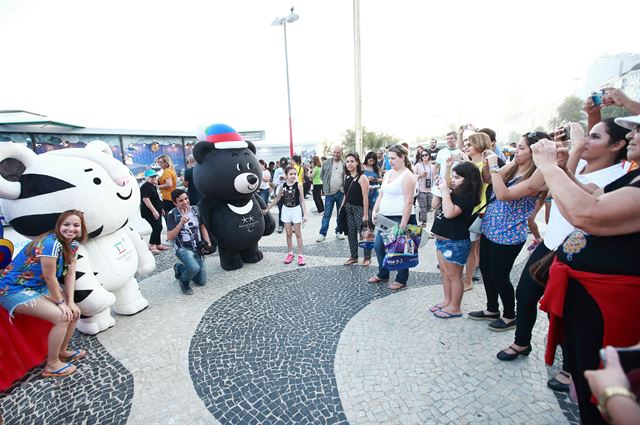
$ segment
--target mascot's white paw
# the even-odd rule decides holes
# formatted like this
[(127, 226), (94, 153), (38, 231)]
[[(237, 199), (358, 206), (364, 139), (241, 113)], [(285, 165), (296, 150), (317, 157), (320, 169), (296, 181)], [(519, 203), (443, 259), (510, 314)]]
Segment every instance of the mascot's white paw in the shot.
[(149, 303), (145, 298), (141, 296), (134, 298), (128, 300), (128, 302), (124, 303), (117, 297), (116, 305), (114, 303), (113, 309), (117, 314), (122, 315), (133, 315), (143, 310), (148, 307)]
[(95, 335), (115, 325), (115, 320), (110, 313), (110, 309), (107, 309), (91, 317), (87, 318), (80, 318), (77, 324), (77, 329), (81, 332), (85, 334), (91, 335)]
[(155, 270), (156, 266), (155, 261), (154, 261), (150, 263), (146, 263), (137, 269), (136, 275), (139, 276), (145, 276), (149, 274)]

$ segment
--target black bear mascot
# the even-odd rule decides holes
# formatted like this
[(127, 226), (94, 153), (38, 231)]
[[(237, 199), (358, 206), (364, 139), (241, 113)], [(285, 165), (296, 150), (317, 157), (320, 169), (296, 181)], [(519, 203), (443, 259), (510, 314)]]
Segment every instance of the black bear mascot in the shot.
[(261, 210), (267, 208), (264, 202), (257, 194), (262, 176), (262, 170), (255, 156), (256, 148), (251, 142), (243, 140), (242, 136), (232, 128), (223, 124), (215, 124), (206, 128), (203, 134), (198, 137), (199, 141), (194, 147), (193, 154), (196, 161), (193, 174), (195, 186), (205, 196), (198, 205), (202, 216), (213, 242), (218, 246), (221, 267), (225, 270), (235, 270), (243, 267), (243, 262), (256, 263), (264, 257), (258, 247), (258, 242), (262, 236), (270, 235), (275, 230), (275, 222), (271, 214), (262, 215)]

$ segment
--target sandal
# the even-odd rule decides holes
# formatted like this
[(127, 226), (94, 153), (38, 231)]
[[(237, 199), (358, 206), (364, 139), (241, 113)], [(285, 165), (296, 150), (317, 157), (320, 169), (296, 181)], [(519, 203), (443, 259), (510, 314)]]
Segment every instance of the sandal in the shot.
[(346, 266), (349, 266), (358, 262), (358, 259), (352, 257), (350, 258), (344, 262), (345, 267)]
[(368, 279), (368, 283), (376, 284), (388, 281), (388, 279), (382, 279), (377, 276), (374, 276)]
[(72, 355), (62, 358), (60, 359), (65, 362), (70, 362), (79, 360), (83, 358), (87, 355), (87, 351), (82, 349), (75, 349)]
[(403, 284), (395, 281), (391, 283), (386, 287), (390, 290), (395, 291), (397, 291), (402, 290), (406, 288), (406, 284)]
[[(566, 384), (559, 381), (555, 376), (547, 382), (547, 386), (554, 391), (563, 392), (570, 392), (570, 384)], [(571, 375), (564, 371), (560, 371), (558, 374), (563, 376), (571, 381)]]
[(55, 371), (47, 371), (46, 369), (42, 372), (42, 376), (45, 377), (65, 377), (70, 375), (76, 372), (77, 368), (73, 365), (69, 363), (67, 364), (61, 368)]
[(443, 307), (436, 303), (428, 310), (433, 313), (443, 308)]
[[(502, 361), (511, 361), (515, 359), (520, 355), (527, 356), (531, 353), (532, 349), (531, 345), (524, 349), (520, 350), (516, 349), (512, 344), (510, 347), (497, 353), (496, 357)], [(510, 348), (514, 353), (507, 352)]]
[(364, 267), (368, 267), (371, 263), (371, 260), (369, 259), (364, 259), (362, 263), (363, 268)]

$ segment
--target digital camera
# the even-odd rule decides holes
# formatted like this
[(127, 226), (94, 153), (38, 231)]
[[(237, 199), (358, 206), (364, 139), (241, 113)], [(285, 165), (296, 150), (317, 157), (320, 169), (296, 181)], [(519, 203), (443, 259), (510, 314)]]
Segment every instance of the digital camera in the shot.
[(208, 242), (204, 240), (202, 240), (197, 243), (196, 248), (199, 254), (202, 255), (207, 255), (212, 253), (215, 252), (215, 247), (213, 246)]
[(604, 90), (600, 90), (596, 92), (592, 92), (591, 96), (590, 96), (595, 106), (599, 106), (602, 105), (602, 99), (605, 93), (605, 91)]

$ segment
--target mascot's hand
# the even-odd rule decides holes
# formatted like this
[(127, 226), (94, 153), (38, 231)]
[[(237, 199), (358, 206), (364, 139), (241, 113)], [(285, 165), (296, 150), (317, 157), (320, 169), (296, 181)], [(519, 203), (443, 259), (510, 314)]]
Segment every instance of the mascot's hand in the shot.
[(275, 231), (276, 225), (275, 221), (272, 214), (266, 214), (264, 215), (265, 229), (263, 235), (263, 236), (267, 236), (271, 234)]
[(144, 260), (139, 260), (139, 266), (136, 273), (139, 276), (144, 276), (149, 274), (154, 271), (156, 267), (155, 258), (151, 257), (150, 259), (147, 259), (145, 255)]

